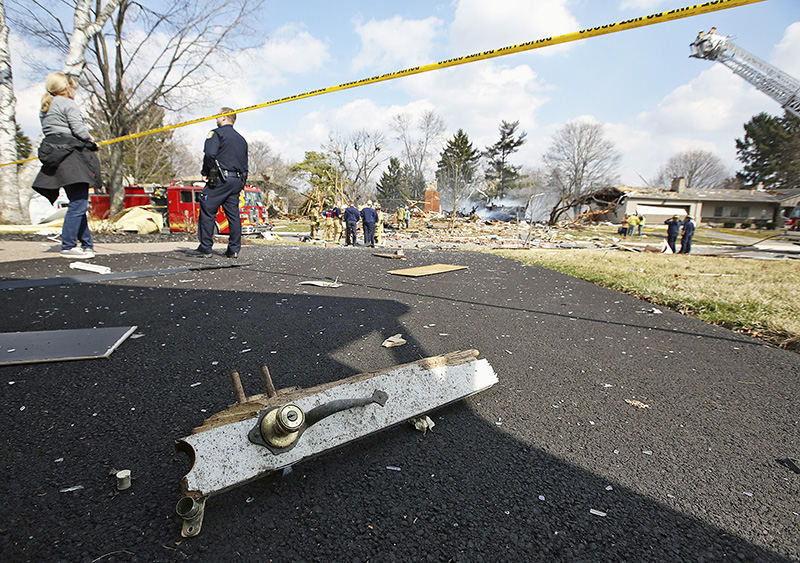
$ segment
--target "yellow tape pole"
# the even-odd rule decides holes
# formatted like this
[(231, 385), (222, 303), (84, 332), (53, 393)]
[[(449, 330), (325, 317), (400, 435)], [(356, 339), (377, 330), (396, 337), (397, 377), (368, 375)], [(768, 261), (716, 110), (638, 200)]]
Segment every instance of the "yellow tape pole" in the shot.
[[(232, 112), (220, 113), (146, 131), (127, 135), (99, 142), (102, 146), (164, 132), (214, 119), (233, 113), (241, 113), (307, 98), (441, 69), (532, 50), (555, 45), (647, 26), (760, 2), (766, 0), (716, 0), (644, 16), (557, 36), (544, 38), (429, 64), (396, 71), (372, 77), (294, 95), (238, 109)], [(5, 166), (31, 161), (36, 158), (30, 158), (0, 165)]]

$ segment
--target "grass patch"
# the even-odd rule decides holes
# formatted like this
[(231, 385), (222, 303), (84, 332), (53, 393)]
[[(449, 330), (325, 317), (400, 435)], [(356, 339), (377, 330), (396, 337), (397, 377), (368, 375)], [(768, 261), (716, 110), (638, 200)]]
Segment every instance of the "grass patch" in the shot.
[(791, 260), (771, 261), (704, 256), (685, 256), (600, 250), (500, 250), (491, 253), (520, 261), (527, 265), (537, 265), (590, 281), (599, 285), (640, 297), (658, 305), (665, 306), (708, 322), (756, 337), (800, 353), (800, 262)]

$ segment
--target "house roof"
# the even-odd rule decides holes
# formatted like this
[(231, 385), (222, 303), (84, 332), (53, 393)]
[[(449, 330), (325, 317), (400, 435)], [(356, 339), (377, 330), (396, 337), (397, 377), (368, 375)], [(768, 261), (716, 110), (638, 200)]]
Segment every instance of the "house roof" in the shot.
[(789, 206), (794, 206), (800, 203), (800, 188), (793, 188), (795, 189), (777, 190), (771, 190), (769, 193), (773, 194), (780, 203), (782, 207)]
[(671, 203), (707, 201), (716, 202), (741, 202), (764, 203), (777, 203), (783, 200), (768, 192), (756, 190), (698, 190), (688, 189), (678, 192), (653, 188), (638, 188), (625, 186), (618, 189), (625, 191), (629, 198), (634, 198), (638, 200), (653, 200), (662, 201), (667, 200)]

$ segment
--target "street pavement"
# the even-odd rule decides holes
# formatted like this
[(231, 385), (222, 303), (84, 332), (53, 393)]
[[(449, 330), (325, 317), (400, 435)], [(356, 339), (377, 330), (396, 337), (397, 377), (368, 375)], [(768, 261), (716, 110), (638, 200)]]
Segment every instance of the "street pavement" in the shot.
[[(0, 385), (3, 389), (0, 488), (5, 506), (0, 528), (0, 552), (4, 561), (479, 561), (716, 560), (779, 561), (800, 559), (800, 477), (774, 460), (800, 456), (800, 356), (666, 309), (659, 315), (649, 303), (562, 274), (486, 254), (452, 251), (406, 250), (407, 261), (376, 258), (371, 249), (310, 246), (246, 247), (234, 268), (147, 277), (0, 290), (0, 332), (137, 325), (136, 333), (106, 359), (0, 367)], [(208, 500), (202, 533), (183, 540), (174, 508), (190, 460), (173, 450), (173, 442), (234, 401), (229, 372), (238, 369), (248, 394), (260, 393), (259, 365), (267, 363), (277, 387), (308, 387), (430, 356), (476, 347), (498, 373), (499, 383), (488, 391), (432, 413), (436, 428), (424, 435), (403, 424), (228, 492)], [(204, 260), (170, 252), (101, 254), (94, 260), (118, 273), (230, 262), (220, 255)], [(40, 279), (73, 275), (65, 259), (0, 262), (1, 280)], [(466, 265), (469, 269), (420, 278), (393, 277), (387, 270), (435, 263)], [(115, 492), (113, 469), (131, 469), (135, 481), (127, 492)], [(339, 279), (339, 289), (298, 285), (302, 280)], [(402, 332), (407, 345), (383, 349), (382, 340)]]

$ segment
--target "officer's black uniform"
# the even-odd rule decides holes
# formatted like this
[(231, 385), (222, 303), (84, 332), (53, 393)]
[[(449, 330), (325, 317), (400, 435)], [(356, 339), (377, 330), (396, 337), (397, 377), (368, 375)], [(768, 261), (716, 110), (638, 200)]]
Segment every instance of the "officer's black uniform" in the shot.
[(667, 226), (667, 243), (674, 254), (676, 250), (675, 244), (679, 233), (681, 228), (681, 222), (675, 217), (672, 218), (665, 221), (665, 223)]
[(248, 149), (246, 140), (228, 123), (210, 132), (205, 142), (202, 175), (210, 178), (201, 194), (198, 232), (200, 244), (197, 251), (204, 254), (210, 254), (213, 243), (214, 220), (221, 204), (227, 218), (230, 232), (226, 255), (238, 254), (241, 248), (241, 236), (242, 230), (239, 206), (239, 194), (242, 190), (248, 174)]

